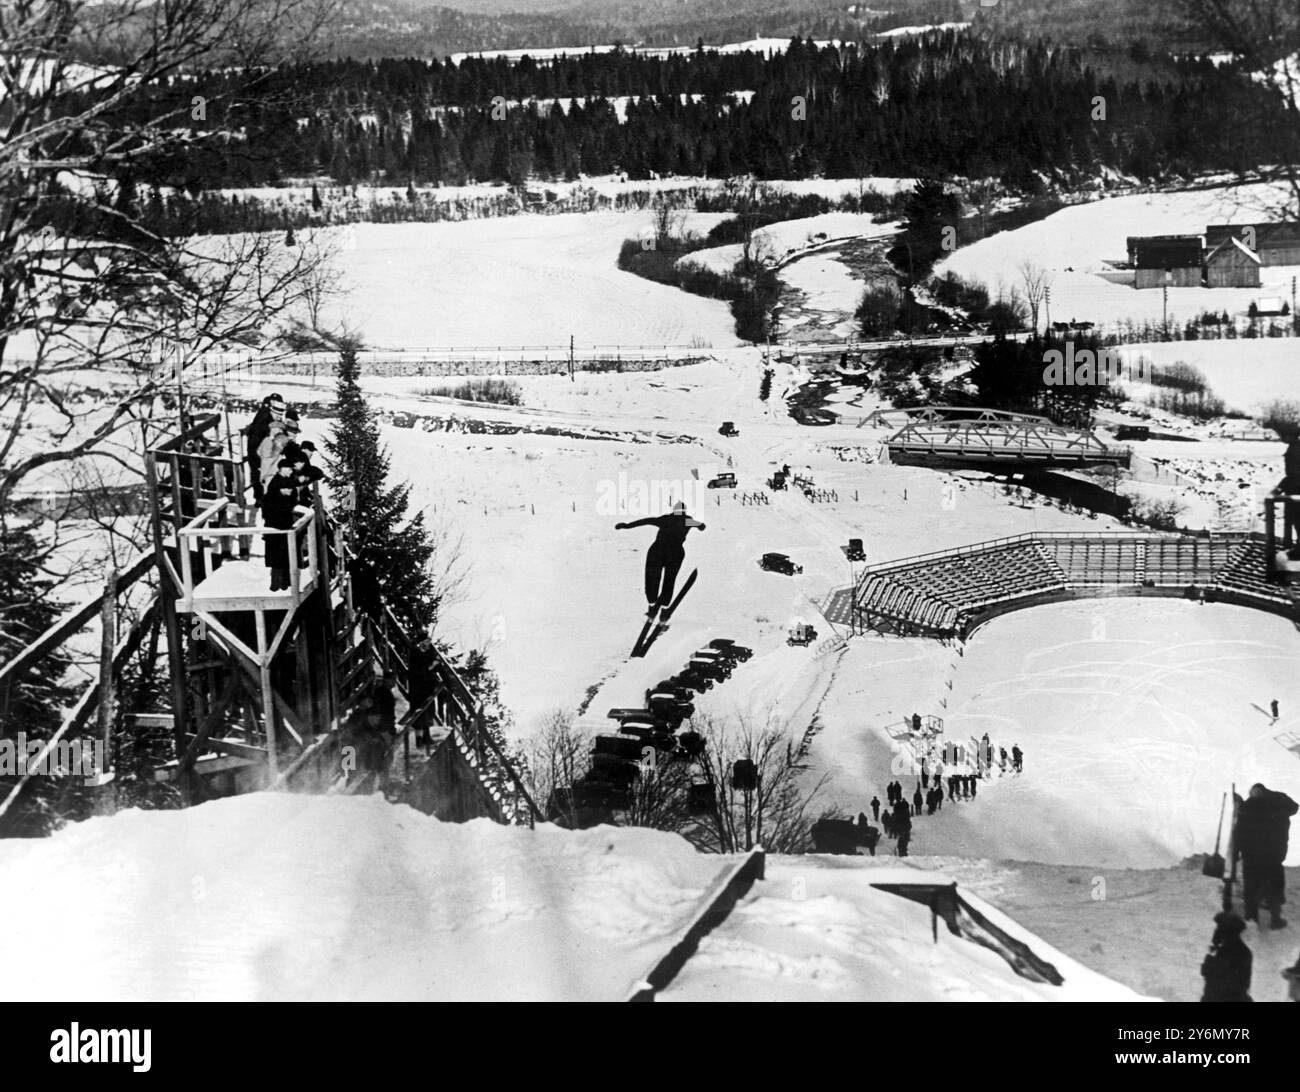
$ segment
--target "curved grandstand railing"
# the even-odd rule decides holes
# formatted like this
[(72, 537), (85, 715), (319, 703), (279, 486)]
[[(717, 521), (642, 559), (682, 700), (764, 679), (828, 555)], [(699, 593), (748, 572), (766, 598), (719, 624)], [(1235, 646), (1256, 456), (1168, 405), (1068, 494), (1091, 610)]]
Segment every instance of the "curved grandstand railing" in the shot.
[(1268, 563), (1266, 536), (1256, 534), (1182, 535), (1173, 533), (1089, 532), (1034, 532), (869, 566), (855, 586), (834, 592), (823, 608), (828, 620), (857, 630), (933, 636), (965, 636), (990, 618), (1012, 610), (1065, 599), (1125, 595), (1179, 596), (1235, 603), (1300, 620), (1300, 601), (1295, 587), (1280, 583)]

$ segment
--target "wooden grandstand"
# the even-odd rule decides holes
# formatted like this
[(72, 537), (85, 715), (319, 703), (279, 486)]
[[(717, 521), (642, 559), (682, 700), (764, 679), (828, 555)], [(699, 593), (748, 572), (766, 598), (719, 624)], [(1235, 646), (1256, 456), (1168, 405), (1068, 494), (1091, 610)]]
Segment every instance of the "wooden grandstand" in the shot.
[(822, 608), (829, 621), (855, 631), (942, 637), (966, 637), (987, 620), (1012, 610), (1067, 599), (1141, 595), (1194, 598), (1232, 603), (1276, 613), (1300, 622), (1300, 588), (1283, 583), (1268, 562), (1266, 537), (1258, 534), (1193, 535), (1119, 532), (1047, 532), (1026, 534), (903, 559), (868, 567), (854, 587), (838, 589)]

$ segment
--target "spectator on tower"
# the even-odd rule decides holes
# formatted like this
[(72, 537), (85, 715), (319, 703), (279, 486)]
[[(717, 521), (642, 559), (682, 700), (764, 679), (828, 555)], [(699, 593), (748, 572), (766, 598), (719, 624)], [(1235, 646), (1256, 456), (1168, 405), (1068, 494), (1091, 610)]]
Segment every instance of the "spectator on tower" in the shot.
[(262, 488), (266, 489), (271, 477), (275, 476), (278, 460), (284, 456), (286, 449), (296, 436), (298, 427), (295, 419), (288, 418), (282, 401), (270, 405), (272, 415), (265, 434), (258, 446), (257, 451), (260, 468)]
[(1241, 936), (1246, 924), (1234, 911), (1220, 911), (1214, 918), (1216, 928), (1212, 937), (1210, 949), (1202, 964), (1201, 973), (1206, 982), (1201, 1002), (1248, 1002), (1252, 1000), (1249, 994), (1253, 959), (1251, 951), (1244, 943)]
[(261, 461), (258, 453), (260, 446), (267, 434), (272, 417), (271, 402), (281, 397), (277, 394), (272, 394), (265, 398), (249, 424), (243, 431), (245, 438), (245, 460), (249, 469), (249, 479), (254, 491), (255, 501), (260, 504), (263, 493), (262, 484)]
[(1270, 927), (1276, 929), (1284, 927), (1288, 924), (1282, 916), (1282, 906), (1285, 901), (1285, 880), (1283, 864), (1287, 854), (1290, 818), (1300, 811), (1300, 806), (1285, 793), (1269, 790), (1263, 784), (1257, 783), (1251, 787), (1247, 800), (1236, 799), (1238, 803), (1234, 845), (1243, 862), (1243, 893), (1246, 921), (1258, 921), (1258, 912), (1261, 904), (1269, 910), (1271, 918)]
[[(261, 502), (263, 522), (266, 527), (284, 530), (292, 529), (296, 516), (297, 485), (293, 475), (293, 464), (286, 458), (278, 461), (276, 475), (269, 481)], [(271, 572), (271, 591), (288, 590), (290, 586), (289, 535), (272, 533), (264, 536), (265, 563)]]

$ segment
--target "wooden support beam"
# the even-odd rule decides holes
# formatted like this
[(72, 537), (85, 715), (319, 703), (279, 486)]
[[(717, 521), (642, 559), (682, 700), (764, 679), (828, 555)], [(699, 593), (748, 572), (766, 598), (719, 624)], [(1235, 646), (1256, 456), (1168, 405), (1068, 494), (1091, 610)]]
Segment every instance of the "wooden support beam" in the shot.
[[(82, 628), (102, 607), (102, 599), (97, 599), (71, 612), (55, 623), (20, 653), (0, 668), (0, 688), (19, 677)], [(153, 567), (154, 559), (153, 554), (143, 554), (113, 581), (114, 596), (119, 595)]]

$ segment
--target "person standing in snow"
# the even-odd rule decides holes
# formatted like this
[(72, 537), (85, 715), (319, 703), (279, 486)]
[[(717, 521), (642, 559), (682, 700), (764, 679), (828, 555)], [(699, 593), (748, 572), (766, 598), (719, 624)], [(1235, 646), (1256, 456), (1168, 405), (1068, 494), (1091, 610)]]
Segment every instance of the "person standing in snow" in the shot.
[(1007, 766), (1008, 758), (1008, 754), (1005, 747), (1000, 747), (1000, 769), (1002, 773), (1005, 773)]
[(1288, 981), (1288, 996), (1290, 1001), (1300, 1002), (1300, 955), (1293, 966), (1282, 970), (1282, 976)]
[(1253, 955), (1240, 936), (1246, 924), (1234, 911), (1220, 911), (1214, 918), (1216, 928), (1212, 937), (1210, 949), (1202, 964), (1201, 973), (1206, 982), (1201, 1002), (1248, 1002), (1252, 1000), (1249, 993), (1252, 970)]
[(877, 821), (879, 821), (881, 804), (877, 796), (873, 795), (870, 805), (873, 813), (873, 818)]
[(977, 792), (977, 785), (979, 778), (972, 774), (969, 779), (970, 787), (970, 795), (972, 800), (976, 798)]
[(676, 578), (684, 558), (684, 540), (690, 529), (706, 530), (706, 524), (687, 515), (685, 503), (678, 500), (670, 513), (657, 517), (650, 517), (630, 522), (620, 522), (615, 525), (616, 531), (646, 526), (657, 527), (657, 536), (647, 551), (645, 567), (645, 591), (647, 602), (647, 617), (653, 617), (657, 611), (668, 606), (672, 600)]
[(1017, 773), (1023, 772), (1023, 754), (1018, 744), (1014, 744), (1012, 750), (1012, 758), (1013, 770)]
[(1270, 709), (1272, 718), (1275, 722), (1279, 717), (1279, 703), (1277, 699), (1273, 699), (1270, 704)]
[(1283, 863), (1287, 855), (1290, 819), (1300, 810), (1300, 806), (1285, 793), (1269, 790), (1263, 784), (1257, 783), (1250, 788), (1247, 800), (1237, 797), (1237, 814), (1234, 844), (1243, 864), (1243, 894), (1246, 921), (1257, 921), (1260, 904), (1270, 910), (1272, 929), (1284, 928), (1288, 922), (1282, 917), (1282, 906), (1285, 901), (1285, 879)]
[(865, 822), (865, 816), (862, 816), (865, 829), (863, 835), (863, 843), (866, 847), (870, 856), (874, 857), (876, 854), (876, 846), (880, 838), (880, 830), (877, 828)]
[(892, 824), (897, 840), (897, 852), (900, 857), (907, 857), (907, 848), (910, 840), (911, 826), (911, 819), (908, 804), (901, 798), (896, 805), (892, 817)]
[(912, 797), (914, 814), (918, 816), (921, 815), (923, 806), (923, 797), (919, 782)]

